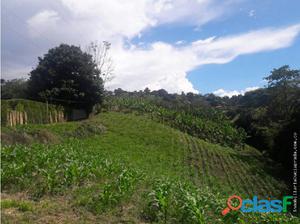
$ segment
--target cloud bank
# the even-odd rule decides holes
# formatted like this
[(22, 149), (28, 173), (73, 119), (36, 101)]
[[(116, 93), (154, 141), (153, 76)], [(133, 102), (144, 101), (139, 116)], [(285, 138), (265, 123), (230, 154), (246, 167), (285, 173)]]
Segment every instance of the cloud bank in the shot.
[[(83, 1), (73, 0), (45, 0), (33, 9), (29, 15), (24, 15), (24, 27), (27, 40), (38, 49), (40, 45), (45, 46), (49, 45), (53, 46), (63, 42), (84, 46), (94, 40), (106, 40), (112, 43), (111, 54), (115, 66), (114, 79), (106, 85), (107, 89), (121, 88), (128, 90), (139, 90), (147, 87), (153, 90), (163, 88), (170, 92), (198, 92), (187, 78), (187, 74), (200, 66), (208, 64), (222, 64), (227, 63), (242, 55), (274, 50), (290, 46), (300, 32), (300, 24), (276, 28), (266, 28), (228, 36), (218, 37), (210, 37), (189, 43), (182, 41), (173, 44), (164, 42), (155, 42), (144, 45), (133, 44), (133, 39), (142, 36), (144, 32), (165, 24), (187, 24), (199, 27), (209, 22), (217, 19), (229, 12), (237, 5), (239, 1), (226, 0), (221, 1), (215, 0), (114, 0), (107, 1), (101, 0), (87, 0)], [(26, 49), (26, 56), (36, 59), (38, 53)], [(13, 0), (8, 3), (13, 8), (19, 6), (17, 1)], [(37, 5), (36, 0), (26, 0), (29, 5)], [(12, 68), (6, 67), (7, 74), (12, 74)], [(218, 94), (229, 94), (223, 93), (219, 90)], [(27, 64), (24, 68), (31, 67)], [(21, 70), (19, 64), (17, 70)], [(48, 48), (44, 47), (43, 52)], [(44, 41), (48, 43), (43, 45)]]
[(213, 92), (214, 95), (222, 97), (226, 97), (224, 96), (230, 97), (239, 95), (243, 95), (247, 92), (253, 91), (259, 89), (259, 87), (248, 87), (243, 90), (237, 91), (239, 90), (229, 90), (219, 89)]
[(129, 49), (121, 47), (113, 52), (114, 57), (116, 64), (116, 77), (109, 85), (110, 89), (120, 86), (128, 90), (142, 89), (146, 87), (153, 89), (163, 88), (171, 92), (198, 92), (194, 88), (192, 84), (187, 78), (187, 73), (202, 65), (209, 64), (222, 64), (227, 63), (242, 55), (267, 51), (274, 50), (290, 46), (295, 38), (300, 33), (300, 24), (287, 27), (274, 29), (265, 29), (246, 33), (234, 36), (222, 37), (218, 38), (214, 37), (203, 40), (199, 40), (182, 47), (161, 42), (157, 42), (150, 45), (149, 49), (142, 49), (137, 46), (133, 46)]

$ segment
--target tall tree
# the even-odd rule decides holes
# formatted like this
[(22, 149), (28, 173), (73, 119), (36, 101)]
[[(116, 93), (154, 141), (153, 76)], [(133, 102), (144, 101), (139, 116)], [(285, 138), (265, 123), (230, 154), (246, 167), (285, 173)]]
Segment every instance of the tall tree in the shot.
[(104, 41), (101, 43), (97, 42), (99, 41), (94, 41), (89, 44), (86, 48), (86, 52), (92, 56), (94, 62), (97, 66), (98, 70), (100, 71), (100, 75), (103, 80), (104, 83), (111, 81), (113, 78), (113, 72), (114, 68), (112, 59), (109, 53), (110, 47), (111, 47), (111, 43)]
[(66, 106), (76, 108), (84, 108), (88, 112), (90, 112), (94, 104), (102, 102), (103, 88), (103, 81), (100, 76), (100, 72), (91, 55), (84, 53), (79, 47), (62, 44), (59, 46), (51, 49), (42, 57), (38, 58), (39, 62), (37, 67), (30, 72), (30, 77), (28, 83), (29, 92), (31, 97), (38, 99), (42, 99)]
[(271, 108), (270, 113), (276, 113), (276, 116), (286, 120), (290, 119), (290, 117), (295, 111), (295, 109), (299, 107), (299, 102), (300, 80), (300, 70), (296, 70), (290, 69), (288, 64), (277, 69), (273, 69), (270, 75), (264, 78), (268, 81), (268, 87), (272, 97), (272, 101), (270, 107)]

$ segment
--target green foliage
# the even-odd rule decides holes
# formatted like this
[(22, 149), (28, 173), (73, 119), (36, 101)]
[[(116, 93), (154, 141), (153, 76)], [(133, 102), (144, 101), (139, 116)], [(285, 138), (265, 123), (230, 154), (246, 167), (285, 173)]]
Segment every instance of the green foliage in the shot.
[(38, 66), (30, 73), (30, 78), (28, 82), (28, 85), (30, 96), (35, 99), (39, 99), (50, 100), (51, 102), (69, 107), (83, 108), (90, 112), (92, 111), (92, 107), (97, 103), (101, 103), (103, 90), (103, 81), (100, 76), (100, 72), (93, 60), (91, 55), (82, 52), (81, 48), (74, 46), (70, 46), (62, 43), (60, 46), (50, 49), (47, 54), (45, 54), (43, 58), (39, 58)]
[[(1, 156), (1, 170), (2, 190), (8, 194), (16, 192), (24, 192), (38, 201), (33, 203), (33, 209), (29, 211), (29, 223), (36, 222), (35, 217), (41, 217), (41, 208), (44, 200), (58, 200), (58, 204), (65, 204), (58, 207), (56, 211), (61, 215), (65, 215), (68, 223), (68, 213), (64, 206), (68, 207), (73, 214), (89, 215), (94, 214), (93, 218), (83, 221), (94, 223), (121, 222), (130, 221), (139, 223), (147, 221), (166, 223), (261, 223), (298, 223), (295, 217), (278, 214), (245, 214), (238, 212), (230, 212), (226, 217), (222, 217), (221, 212), (226, 206), (226, 200), (233, 192), (239, 195), (247, 197), (253, 194), (276, 196), (284, 192), (281, 182), (273, 178), (263, 170), (262, 157), (256, 150), (247, 146), (244, 150), (236, 150), (205, 142), (143, 116), (137, 116), (132, 113), (127, 114), (110, 112), (98, 115), (89, 120), (89, 124), (85, 126), (85, 122), (70, 122), (45, 125), (36, 125), (20, 126), (15, 129), (28, 132), (45, 129), (63, 137), (63, 141), (56, 145), (35, 144), (28, 146), (21, 145), (7, 146), (2, 147)], [(84, 135), (78, 139), (64, 133), (73, 133), (82, 125), (89, 130), (91, 123), (102, 124), (107, 128), (105, 133), (95, 133)], [(46, 215), (50, 213), (46, 206)], [(34, 207), (40, 203), (41, 207)], [(141, 196), (145, 191), (145, 197)]]
[(90, 210), (97, 213), (105, 211), (110, 209), (114, 207), (120, 203), (120, 201), (130, 196), (135, 188), (136, 183), (142, 179), (142, 174), (139, 172), (133, 169), (129, 169), (124, 167), (119, 175), (111, 182), (104, 184), (102, 192), (95, 197), (90, 200), (87, 206), (91, 209)]
[(251, 145), (265, 152), (272, 159), (280, 163), (284, 166), (287, 171), (288, 175), (292, 175), (292, 157), (293, 149), (289, 146), (293, 141), (293, 133), (299, 133), (300, 129), (299, 128), (300, 118), (299, 114), (300, 108), (300, 90), (299, 86), (300, 82), (300, 70), (294, 70), (289, 68), (289, 66), (283, 66), (277, 69), (273, 69), (269, 75), (265, 78), (268, 82), (267, 88), (263, 88), (258, 90), (247, 93), (236, 101), (232, 101), (229, 103), (228, 112), (234, 119), (236, 125), (245, 129), (247, 133), (248, 137), (246, 142)]
[[(109, 167), (113, 165), (103, 158), (100, 154), (96, 154), (91, 151), (85, 150), (80, 150), (80, 141), (73, 139), (70, 142), (63, 145), (50, 145), (46, 146), (41, 144), (35, 144), (29, 147), (20, 145), (10, 146), (6, 146), (2, 148), (1, 156), (2, 160), (2, 188), (7, 189), (11, 187), (16, 187), (20, 190), (27, 189), (33, 190), (32, 194), (38, 197), (48, 193), (57, 193), (72, 185), (80, 185), (87, 179), (93, 179), (115, 171), (116, 168)], [(35, 181), (35, 187), (30, 189), (30, 185)], [(77, 148), (73, 148), (76, 144)]]
[(300, 82), (300, 70), (293, 70), (287, 65), (285, 65), (277, 69), (273, 69), (273, 70), (269, 76), (265, 77), (265, 81), (266, 79), (268, 82), (268, 86), (270, 87), (274, 87), (283, 86), (287, 87), (288, 85), (293, 86), (297, 86)]
[(27, 201), (20, 201), (7, 199), (5, 200), (1, 200), (1, 207), (2, 209), (11, 208), (16, 208), (21, 211), (24, 212), (28, 211), (32, 211), (33, 210), (33, 206), (31, 202)]
[(259, 213), (243, 213), (239, 211), (231, 211), (226, 216), (222, 216), (221, 212), (226, 206), (226, 198), (218, 193), (211, 191), (211, 189), (207, 187), (197, 189), (195, 186), (187, 182), (183, 183), (180, 181), (172, 181), (160, 180), (154, 185), (152, 190), (146, 196), (146, 202), (143, 214), (144, 218), (152, 222), (165, 223), (197, 224), (214, 223), (225, 223), (229, 224), (234, 223), (298, 223), (300, 218), (294, 217), (289, 214), (267, 213), (269, 214)]
[(166, 223), (169, 217), (168, 216), (168, 211), (170, 206), (171, 200), (170, 196), (171, 192), (171, 183), (167, 182), (163, 182), (161, 183), (159, 182), (155, 184), (154, 188), (148, 195), (148, 201), (145, 216), (146, 214), (147, 218), (153, 221), (163, 220), (165, 224)]
[(27, 81), (24, 79), (13, 79), (11, 80), (7, 80), (3, 82), (1, 82), (1, 99), (23, 99), (27, 98)]
[(27, 116), (27, 123), (30, 124), (42, 124), (49, 123), (50, 121), (50, 113), (52, 114), (60, 112), (64, 112), (64, 107), (60, 106), (49, 104), (42, 103), (40, 102), (22, 99), (12, 99), (10, 100), (1, 100), (1, 124), (2, 126), (6, 126), (7, 118), (7, 113), (10, 111), (14, 110), (22, 112), (26, 112)]
[(219, 194), (211, 192), (208, 188), (202, 188), (198, 189), (193, 185), (187, 182), (183, 183), (180, 181), (166, 181), (161, 180), (156, 183), (151, 191), (147, 196), (147, 203), (144, 212), (144, 216), (151, 221), (166, 223), (182, 223), (193, 224), (216, 223), (224, 223), (220, 214), (225, 204), (225, 200), (221, 198)]
[(135, 111), (144, 114), (149, 114), (151, 118), (163, 123), (169, 124), (169, 125), (189, 134), (213, 143), (218, 143), (225, 146), (233, 147), (242, 145), (246, 137), (246, 135), (243, 129), (236, 129), (226, 118), (223, 114), (212, 109), (199, 109), (192, 112), (179, 110), (169, 109), (155, 105), (154, 103), (144, 99), (132, 97), (113, 97), (104, 105), (111, 110), (130, 111)]
[(106, 130), (106, 129), (102, 124), (95, 122), (82, 122), (76, 129), (70, 132), (66, 133), (68, 135), (77, 138), (81, 138), (93, 136), (103, 134)]

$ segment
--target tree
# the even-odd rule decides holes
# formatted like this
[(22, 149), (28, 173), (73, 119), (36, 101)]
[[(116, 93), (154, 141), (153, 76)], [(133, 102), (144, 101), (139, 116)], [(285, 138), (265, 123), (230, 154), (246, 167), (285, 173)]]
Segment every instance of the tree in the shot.
[(94, 63), (96, 64), (99, 71), (100, 71), (100, 75), (104, 82), (105, 84), (113, 79), (113, 63), (112, 59), (109, 54), (109, 52), (111, 45), (109, 42), (105, 41), (101, 43), (95, 41), (93, 42), (92, 42), (87, 46), (86, 51), (88, 54), (92, 55)]
[(270, 75), (264, 78), (268, 81), (268, 86), (270, 93), (272, 97), (272, 101), (270, 107), (271, 108), (270, 113), (276, 113), (275, 117), (287, 120), (291, 118), (290, 117), (299, 106), (300, 76), (300, 70), (294, 70), (290, 69), (288, 64), (277, 69), (273, 69)]
[(59, 46), (51, 49), (42, 57), (38, 58), (39, 62), (37, 67), (30, 72), (30, 77), (28, 83), (29, 94), (32, 98), (41, 100), (41, 99), (72, 108), (82, 108), (89, 112), (91, 112), (93, 106), (97, 103), (101, 103), (103, 94), (103, 81), (100, 76), (100, 72), (92, 58), (92, 56), (83, 52), (79, 47), (62, 44)]
[(282, 86), (286, 88), (289, 86), (296, 87), (298, 86), (299, 88), (300, 80), (300, 70), (294, 70), (290, 69), (288, 65), (285, 65), (277, 69), (273, 69), (273, 70), (270, 75), (264, 78), (264, 79), (268, 81), (268, 87), (277, 87)]
[(27, 81), (24, 79), (17, 79), (7, 80), (1, 79), (1, 98), (3, 99), (24, 98), (22, 99), (27, 98), (27, 91), (26, 93), (27, 87)]
[(257, 90), (245, 93), (245, 95), (234, 101), (231, 100), (228, 108), (230, 116), (236, 125), (245, 129), (248, 135), (247, 143), (265, 152), (269, 157), (278, 162), (290, 173), (292, 163), (293, 143), (293, 137), (294, 133), (299, 133), (300, 115), (300, 90), (299, 86), (300, 76), (300, 71), (291, 69), (286, 65), (272, 70), (269, 75), (265, 78), (268, 82), (266, 88), (262, 88)]

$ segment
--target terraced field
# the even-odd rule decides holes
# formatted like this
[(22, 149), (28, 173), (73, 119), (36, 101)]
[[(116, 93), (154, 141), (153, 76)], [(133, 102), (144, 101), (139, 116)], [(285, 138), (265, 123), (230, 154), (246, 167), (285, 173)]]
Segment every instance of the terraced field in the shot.
[(191, 179), (196, 186), (210, 186), (211, 188), (229, 195), (233, 194), (237, 194), (249, 197), (256, 195), (268, 198), (276, 195), (278, 196), (285, 192), (285, 185), (266, 173), (260, 153), (254, 149), (248, 146), (242, 151), (234, 150), (230, 148), (226, 148), (216, 145), (209, 144), (197, 138), (182, 133), (180, 137), (185, 146), (185, 158), (186, 162), (190, 167), (189, 171)]
[[(271, 196), (278, 196), (285, 193), (285, 185), (266, 172), (261, 155), (255, 149), (248, 147), (240, 151), (205, 142), (143, 116), (111, 112), (101, 114), (87, 121), (44, 125), (19, 126), (15, 129), (4, 128), (2, 132), (7, 136), (17, 134), (21, 144), (3, 147), (1, 152), (2, 202), (2, 223), (164, 223), (243, 223), (274, 223), (281, 222), (296, 223), (300, 220), (279, 214), (271, 215), (246, 215), (236, 211), (226, 217), (221, 217), (221, 210), (225, 207), (228, 196), (235, 194), (247, 197), (252, 195)], [(34, 142), (22, 142), (22, 136), (42, 136), (49, 136), (46, 142), (34, 137)]]

